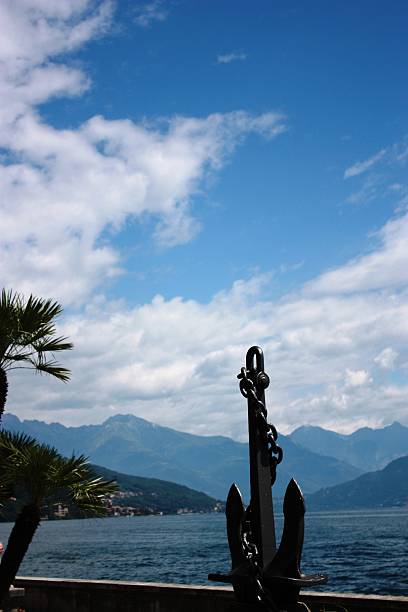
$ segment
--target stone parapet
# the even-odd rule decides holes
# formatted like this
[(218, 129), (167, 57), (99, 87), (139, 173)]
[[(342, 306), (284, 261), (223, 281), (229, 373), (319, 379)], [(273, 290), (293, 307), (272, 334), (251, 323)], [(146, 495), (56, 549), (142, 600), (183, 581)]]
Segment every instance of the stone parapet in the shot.
[[(232, 590), (228, 587), (187, 585), (100, 580), (81, 580), (50, 578), (18, 577), (14, 584), (25, 589), (25, 608), (30, 612), (233, 612), (239, 607), (240, 611), (253, 610), (254, 606), (248, 607), (236, 604)], [(301, 598), (313, 612), (408, 612), (408, 597), (399, 597), (327, 592), (302, 592)]]

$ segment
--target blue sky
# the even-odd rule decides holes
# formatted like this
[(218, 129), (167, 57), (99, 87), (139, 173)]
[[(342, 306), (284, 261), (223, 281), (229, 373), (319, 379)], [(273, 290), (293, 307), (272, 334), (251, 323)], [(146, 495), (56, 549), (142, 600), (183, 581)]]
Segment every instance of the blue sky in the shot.
[(132, 226), (114, 238), (132, 259), (132, 268), (146, 270), (148, 278), (135, 291), (124, 278), (121, 289), (129, 300), (139, 302), (159, 291), (167, 297), (186, 295), (205, 300), (240, 276), (246, 276), (254, 270), (297, 266), (295, 278), (280, 278), (278, 292), (321, 271), (323, 260), (326, 266), (334, 266), (361, 252), (368, 232), (381, 226), (393, 211), (393, 201), (379, 197), (371, 207), (347, 205), (346, 200), (359, 182), (343, 180), (344, 170), (356, 160), (368, 158), (386, 144), (398, 141), (408, 130), (406, 72), (407, 43), (406, 38), (407, 10), (405, 3), (395, 3), (392, 12), (387, 4), (327, 2), (302, 3), (259, 1), (252, 6), (247, 2), (230, 3), (184, 2), (155, 4), (162, 19), (153, 19), (143, 28), (134, 19), (147, 5), (124, 1), (116, 7), (114, 26), (109, 35), (85, 47), (77, 56), (87, 66), (94, 83), (85, 95), (69, 101), (60, 99), (45, 106), (43, 112), (53, 125), (75, 127), (97, 113), (111, 120), (128, 118), (135, 122), (177, 115), (205, 117), (213, 113), (226, 113), (242, 109), (256, 114), (274, 110), (285, 115), (287, 131), (275, 144), (251, 136), (217, 176), (211, 177), (202, 194), (195, 195), (192, 205), (203, 228), (198, 237), (182, 248), (158, 253), (153, 247), (147, 229)]
[(245, 413), (233, 379), (251, 343), (263, 346), (272, 371), (271, 416), (285, 432), (306, 421), (346, 432), (363, 425), (378, 426), (399, 420), (408, 424), (407, 282), (408, 276), (407, 158), (408, 154), (406, 2), (229, 2), (182, 1), (119, 2), (80, 0), (5, 2), (0, 11), (4, 39), (0, 46), (0, 81), (4, 103), (0, 116), (0, 283), (21, 292), (53, 297), (66, 306), (61, 328), (73, 339), (76, 349), (66, 360), (74, 375), (68, 386), (37, 378), (29, 392), (16, 375), (8, 407), (19, 415), (76, 424), (98, 422), (116, 412), (128, 412), (195, 433), (221, 433), (239, 438), (245, 436)]

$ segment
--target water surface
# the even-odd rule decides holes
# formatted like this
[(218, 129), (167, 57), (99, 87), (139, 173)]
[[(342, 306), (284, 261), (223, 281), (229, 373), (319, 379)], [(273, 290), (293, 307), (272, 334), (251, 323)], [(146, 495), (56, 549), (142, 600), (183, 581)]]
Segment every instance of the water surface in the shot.
[[(20, 570), (19, 575), (93, 579), (105, 579), (202, 584), (208, 584), (207, 577), (208, 572), (228, 570), (229, 566), (229, 554), (225, 530), (225, 516), (221, 514), (191, 514), (189, 515), (130, 517), (60, 521), (43, 521), (38, 531)], [(391, 509), (378, 511), (307, 513), (302, 569), (307, 573), (323, 572), (330, 576), (330, 581), (321, 590), (347, 591), (379, 594), (408, 595), (408, 510)], [(0, 523), (0, 541), (6, 542), (12, 525), (8, 523)], [(282, 528), (282, 516), (276, 518), (278, 533)]]

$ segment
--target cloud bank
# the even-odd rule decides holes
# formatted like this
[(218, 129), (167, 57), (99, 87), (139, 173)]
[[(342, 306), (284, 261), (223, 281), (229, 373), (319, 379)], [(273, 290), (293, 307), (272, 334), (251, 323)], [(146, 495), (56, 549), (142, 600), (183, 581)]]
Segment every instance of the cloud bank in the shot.
[(264, 347), (267, 370), (271, 378), (268, 401), (271, 420), (286, 432), (305, 422), (349, 432), (362, 425), (380, 426), (397, 419), (407, 424), (408, 385), (395, 383), (394, 375), (407, 379), (408, 363), (408, 292), (391, 290), (350, 294), (333, 293), (322, 296), (305, 290), (278, 301), (263, 300), (261, 295), (270, 278), (261, 276), (245, 281), (238, 281), (229, 289), (219, 293), (207, 304), (181, 298), (166, 300), (158, 294), (151, 303), (132, 308), (106, 302), (95, 302), (83, 313), (67, 318), (62, 329), (75, 343), (75, 351), (67, 358), (67, 365), (72, 368), (73, 379), (62, 391), (58, 382), (37, 378), (30, 388), (30, 408), (25, 407), (24, 385), (12, 384), (9, 409), (16, 408), (28, 417), (60, 420), (71, 423), (96, 422), (118, 412), (130, 412), (165, 425), (197, 433), (223, 434), (244, 439), (246, 428), (245, 402), (239, 393), (235, 376), (243, 364), (247, 348), (254, 343)]

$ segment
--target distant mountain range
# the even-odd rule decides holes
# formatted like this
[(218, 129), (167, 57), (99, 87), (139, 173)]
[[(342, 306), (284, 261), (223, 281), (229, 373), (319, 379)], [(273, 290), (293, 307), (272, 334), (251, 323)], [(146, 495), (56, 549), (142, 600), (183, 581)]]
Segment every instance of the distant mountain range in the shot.
[[(132, 415), (118, 415), (110, 418), (100, 425), (90, 425), (75, 427), (66, 427), (57, 423), (47, 424), (38, 420), (21, 421), (14, 415), (5, 413), (2, 423), (4, 428), (25, 433), (55, 447), (66, 456), (73, 452), (85, 454), (94, 463), (122, 473), (169, 481), (187, 486), (221, 500), (225, 499), (232, 481), (237, 483), (247, 502), (249, 497), (248, 445), (222, 436), (200, 436), (184, 433), (154, 424)], [(315, 492), (319, 489), (350, 480), (361, 474), (362, 470), (336, 458), (322, 455), (300, 446), (289, 437), (281, 435), (278, 440), (284, 451), (284, 460), (278, 467), (278, 475), (274, 491), (275, 495), (282, 496), (290, 478), (294, 476), (305, 493)]]
[(322, 455), (329, 455), (354, 466), (365, 472), (380, 469), (395, 459), (408, 454), (408, 428), (395, 421), (392, 425), (380, 429), (362, 428), (349, 435), (341, 434), (318, 427), (312, 426), (301, 426), (289, 435), (290, 439), (297, 445)]
[(398, 506), (403, 507), (408, 505), (408, 456), (404, 456), (393, 461), (381, 470), (367, 473), (351, 481), (335, 486), (323, 489), (307, 497), (307, 508), (311, 510), (335, 510), (367, 508), (392, 507)]

